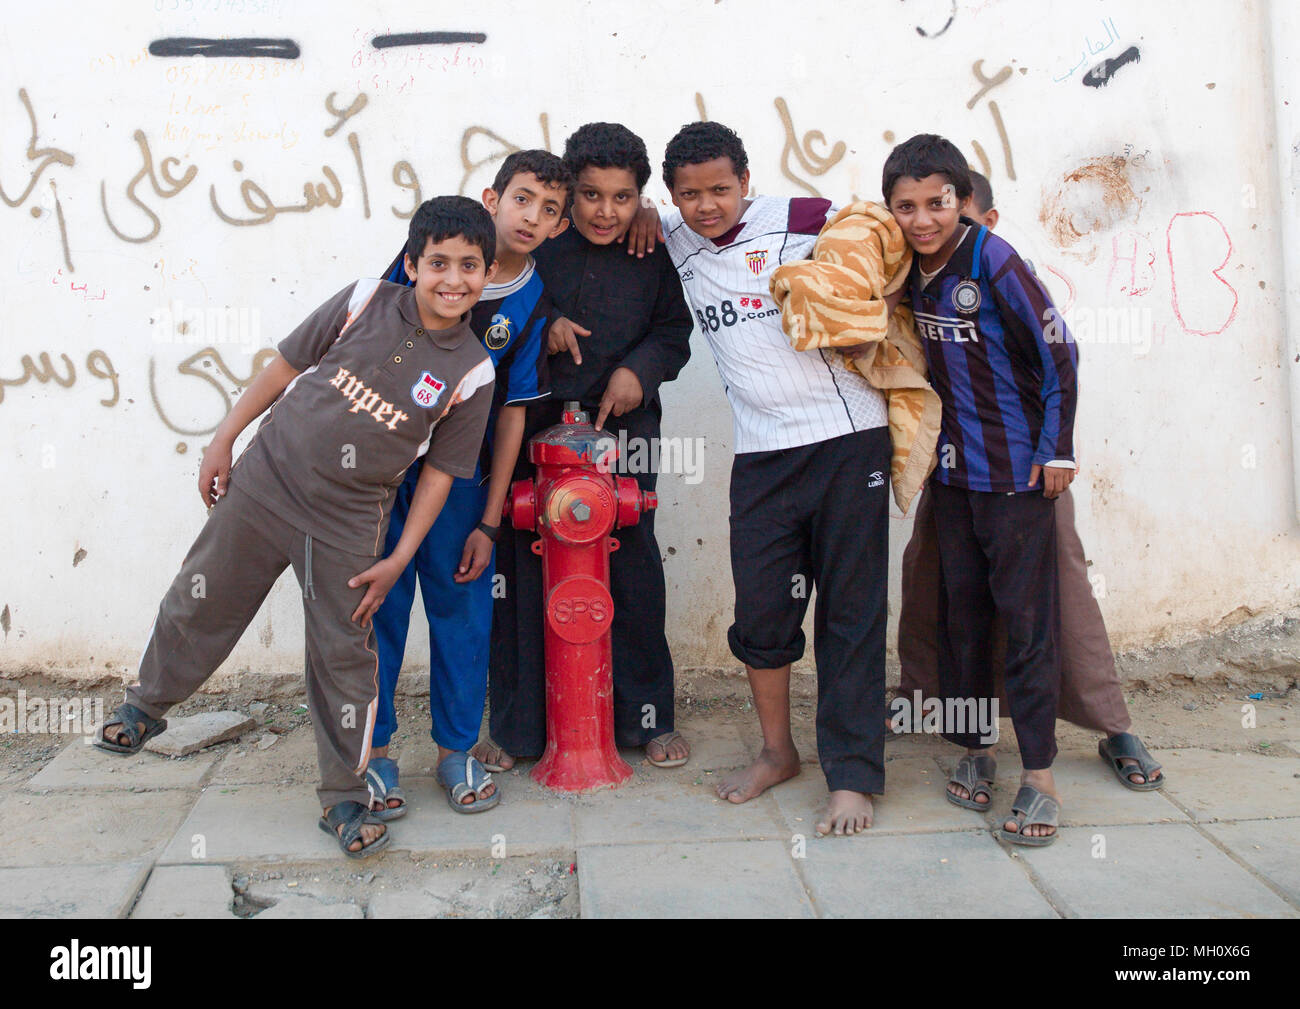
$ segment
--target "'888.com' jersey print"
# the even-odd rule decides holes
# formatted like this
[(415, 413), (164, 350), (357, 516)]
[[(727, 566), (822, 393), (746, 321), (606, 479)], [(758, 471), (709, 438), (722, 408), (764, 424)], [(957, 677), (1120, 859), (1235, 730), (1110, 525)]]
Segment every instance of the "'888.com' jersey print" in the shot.
[(832, 351), (794, 351), (783, 331), (780, 310), (768, 287), (773, 270), (784, 263), (811, 258), (817, 235), (835, 211), (828, 200), (808, 198), (787, 199), (758, 196), (752, 200), (734, 229), (714, 240), (693, 232), (675, 212), (663, 220), (667, 247), (694, 310), (698, 326), (709, 342), (733, 410), (736, 453), (777, 450), (814, 443), (850, 433), (888, 425), (884, 397), (856, 372), (843, 366)]

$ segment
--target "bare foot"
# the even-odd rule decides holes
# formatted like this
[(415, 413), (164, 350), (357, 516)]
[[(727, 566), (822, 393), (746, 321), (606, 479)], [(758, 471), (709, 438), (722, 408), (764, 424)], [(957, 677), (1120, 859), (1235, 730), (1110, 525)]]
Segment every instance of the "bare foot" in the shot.
[(816, 825), (816, 836), (832, 835), (853, 835), (871, 827), (873, 820), (873, 806), (869, 795), (851, 790), (836, 790), (831, 792), (824, 812)]
[(739, 804), (754, 798), (772, 786), (798, 775), (800, 771), (800, 762), (798, 752), (791, 746), (788, 751), (774, 751), (764, 748), (752, 764), (727, 776), (717, 787), (717, 794), (728, 801)]
[(491, 771), (495, 768), (499, 768), (502, 772), (510, 770), (515, 764), (514, 758), (501, 747), (490, 739), (486, 738), (475, 744), (469, 752), (477, 760)]
[[(387, 832), (387, 827), (383, 824), (363, 824), (361, 828), (361, 837), (348, 845), (348, 851), (358, 852), (371, 845)], [(341, 823), (335, 827), (336, 834), (341, 835), (345, 824)], [(332, 807), (326, 807), (323, 812), (327, 817)]]

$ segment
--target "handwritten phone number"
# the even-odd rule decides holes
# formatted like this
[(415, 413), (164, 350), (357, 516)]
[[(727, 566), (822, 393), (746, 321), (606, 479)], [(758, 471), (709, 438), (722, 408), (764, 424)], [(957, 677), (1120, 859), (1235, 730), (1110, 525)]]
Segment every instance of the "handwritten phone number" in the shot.
[(218, 62), (206, 61), (202, 64), (182, 63), (168, 66), (165, 77), (168, 83), (197, 84), (220, 83), (224, 81), (248, 81), (274, 79), (292, 74), (303, 75), (304, 65), (298, 61), (270, 60), (223, 60)]
[(281, 0), (154, 0), (154, 10), (158, 12), (168, 11), (225, 13), (281, 16), (283, 8)]

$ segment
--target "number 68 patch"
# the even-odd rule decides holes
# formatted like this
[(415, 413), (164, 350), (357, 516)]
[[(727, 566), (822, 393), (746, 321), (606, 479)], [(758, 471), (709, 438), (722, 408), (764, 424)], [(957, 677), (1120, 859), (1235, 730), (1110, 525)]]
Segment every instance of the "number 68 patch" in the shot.
[(445, 387), (445, 383), (436, 378), (429, 371), (424, 371), (420, 378), (411, 388), (411, 396), (416, 405), (422, 408), (428, 408), (434, 405)]

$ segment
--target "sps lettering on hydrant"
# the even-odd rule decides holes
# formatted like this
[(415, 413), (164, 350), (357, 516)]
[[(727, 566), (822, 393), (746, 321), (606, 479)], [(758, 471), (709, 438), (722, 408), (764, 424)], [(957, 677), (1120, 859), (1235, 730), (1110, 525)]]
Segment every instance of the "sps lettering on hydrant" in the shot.
[(531, 773), (534, 780), (556, 790), (577, 792), (620, 786), (633, 772), (618, 754), (613, 737), (612, 647), (610, 633), (614, 611), (610, 589), (610, 555), (620, 544), (610, 534), (613, 529), (638, 524), (642, 513), (657, 506), (656, 494), (642, 491), (634, 479), (609, 474), (618, 452), (616, 440), (608, 433), (596, 431), (576, 402), (566, 402), (562, 422), (538, 434), (529, 443), (529, 459), (537, 467), (534, 479), (514, 482), (504, 511), (515, 529), (539, 531), (540, 535), (531, 547), (543, 560), (547, 735), (546, 751)]

